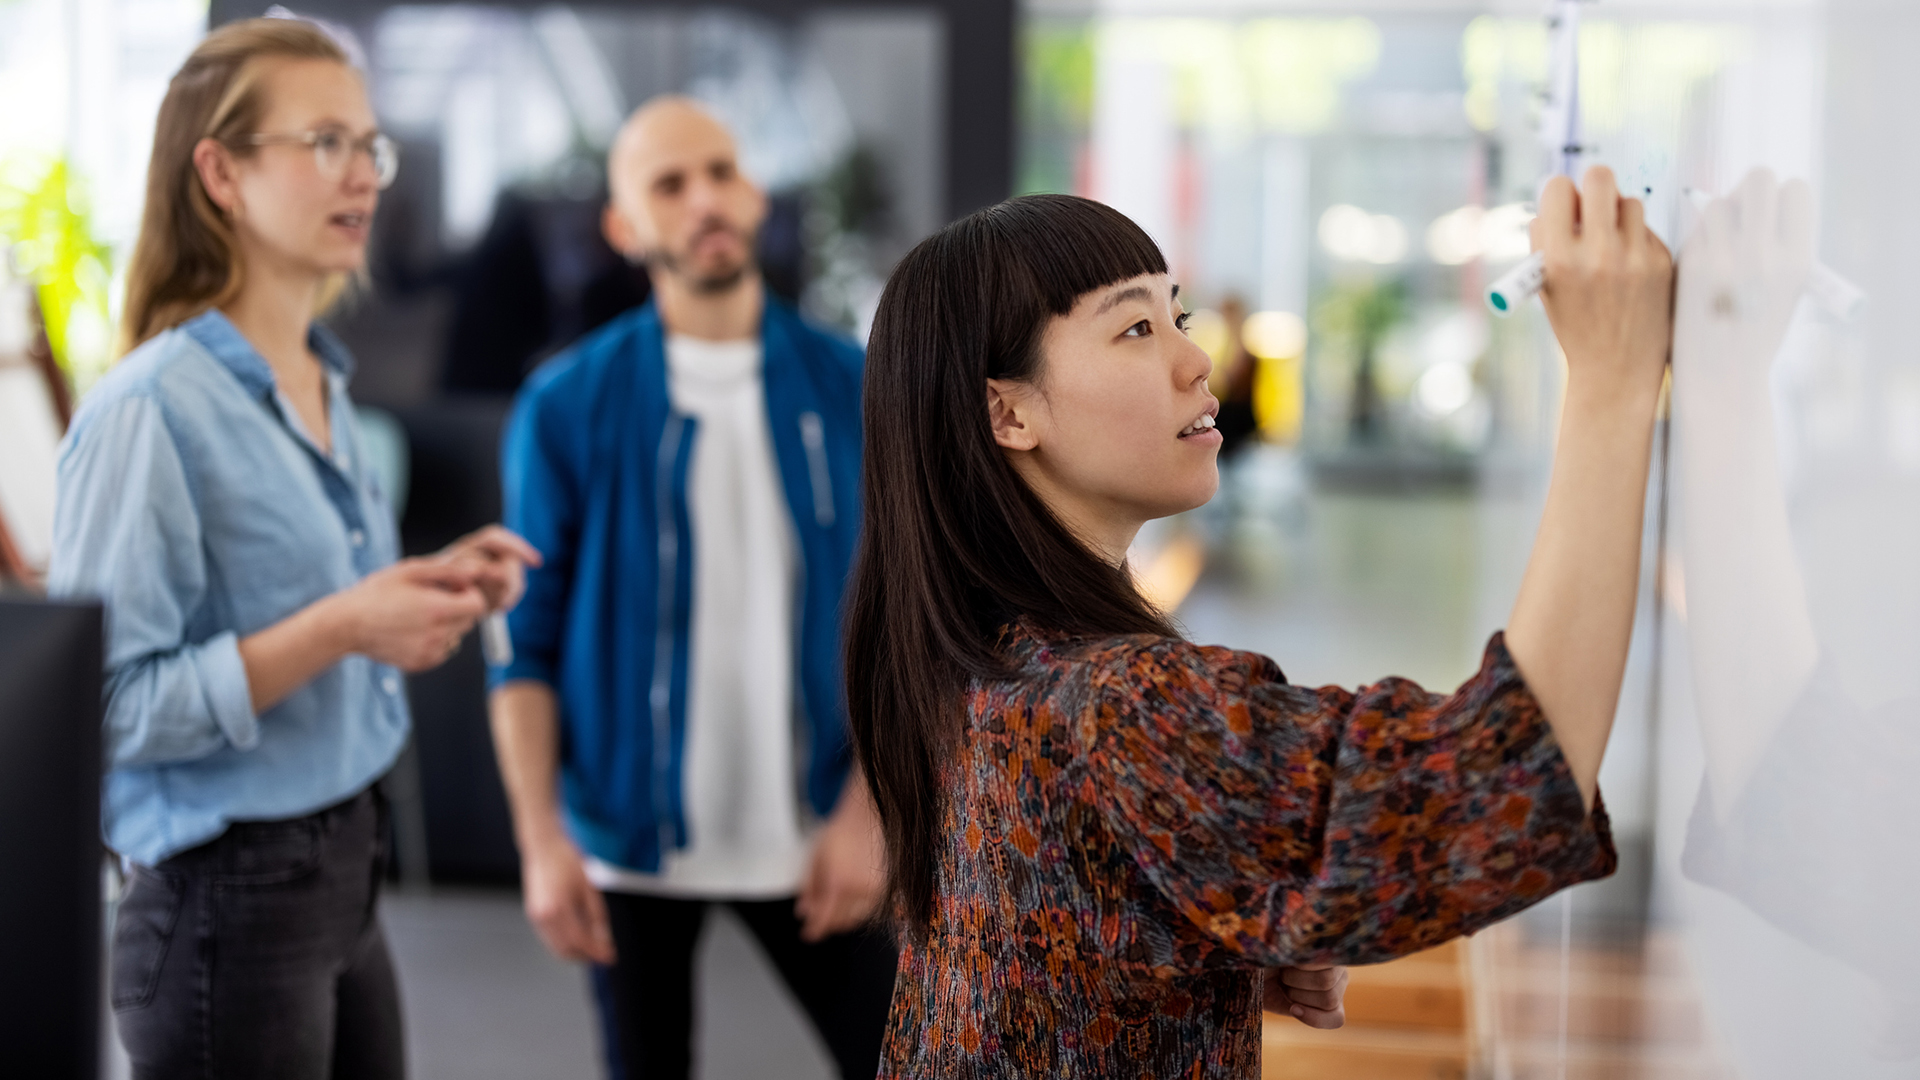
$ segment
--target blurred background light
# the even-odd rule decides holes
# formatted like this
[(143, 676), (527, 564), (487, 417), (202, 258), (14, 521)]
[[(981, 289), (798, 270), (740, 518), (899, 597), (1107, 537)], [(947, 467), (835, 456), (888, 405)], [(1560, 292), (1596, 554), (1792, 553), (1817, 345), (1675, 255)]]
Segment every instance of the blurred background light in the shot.
[(1437, 218), (1429, 225), (1426, 236), (1427, 251), (1434, 261), (1443, 265), (1461, 265), (1478, 257), (1481, 251), (1480, 228), (1484, 212), (1481, 207), (1468, 205)]
[(1486, 210), (1476, 205), (1464, 206), (1434, 219), (1426, 231), (1426, 249), (1433, 261), (1442, 265), (1457, 266), (1482, 258), (1497, 262), (1513, 261), (1527, 254), (1530, 248), (1528, 228), (1533, 216), (1524, 204), (1512, 203)]
[(1240, 58), (1251, 79), (1260, 116), (1272, 128), (1298, 135), (1322, 131), (1339, 118), (1343, 87), (1376, 71), (1383, 49), (1381, 28), (1370, 18), (1356, 16), (1342, 18), (1262, 18), (1249, 21), (1234, 35), (1240, 44)]
[(1480, 219), (1479, 237), (1482, 257), (1490, 261), (1513, 261), (1526, 256), (1530, 250), (1529, 226), (1535, 214), (1523, 203), (1510, 203), (1489, 209)]
[(1241, 326), (1241, 340), (1248, 353), (1263, 360), (1280, 360), (1300, 357), (1305, 351), (1307, 340), (1307, 329), (1304, 321), (1297, 314), (1275, 311), (1261, 311), (1250, 315)]
[(1463, 407), (1473, 398), (1472, 376), (1466, 365), (1455, 361), (1449, 361), (1429, 367), (1416, 383), (1415, 400), (1421, 409), (1435, 418), (1448, 416)]
[(1374, 214), (1350, 204), (1335, 204), (1322, 213), (1318, 227), (1318, 236), (1326, 251), (1338, 259), (1388, 265), (1400, 262), (1408, 251), (1407, 229), (1397, 218), (1386, 214)]
[(1186, 329), (1189, 337), (1218, 365), (1229, 359), (1229, 349), (1232, 343), (1231, 331), (1224, 316), (1218, 311), (1208, 308), (1200, 308), (1189, 313)]

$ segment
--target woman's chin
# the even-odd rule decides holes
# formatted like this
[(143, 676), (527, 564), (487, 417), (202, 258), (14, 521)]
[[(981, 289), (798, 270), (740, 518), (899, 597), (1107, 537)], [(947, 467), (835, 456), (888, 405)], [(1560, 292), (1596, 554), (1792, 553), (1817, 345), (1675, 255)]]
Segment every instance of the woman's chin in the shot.
[(1217, 459), (1208, 461), (1205, 473), (1204, 480), (1197, 491), (1197, 499), (1189, 509), (1195, 509), (1209, 502), (1218, 492), (1221, 485)]
[(1200, 508), (1210, 502), (1214, 496), (1218, 493), (1219, 485), (1216, 478), (1215, 483), (1209, 487), (1204, 495), (1197, 498), (1186, 510), (1192, 510)]
[(363, 242), (338, 241), (320, 246), (319, 250), (310, 252), (307, 260), (315, 272), (324, 275), (346, 274), (350, 275), (362, 272), (367, 267), (367, 245)]
[(1165, 493), (1162, 498), (1154, 500), (1155, 512), (1150, 516), (1155, 519), (1175, 516), (1204, 506), (1216, 495), (1220, 487), (1218, 469), (1210, 464), (1204, 478), (1197, 478), (1194, 482), (1177, 493)]

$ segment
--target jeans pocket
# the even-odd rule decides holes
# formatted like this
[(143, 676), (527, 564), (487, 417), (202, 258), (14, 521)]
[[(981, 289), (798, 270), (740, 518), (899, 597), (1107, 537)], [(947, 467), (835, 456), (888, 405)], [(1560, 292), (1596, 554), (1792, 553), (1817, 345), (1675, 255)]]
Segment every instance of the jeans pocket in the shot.
[(184, 884), (178, 877), (136, 868), (130, 886), (120, 902), (115, 921), (110, 960), (111, 1006), (116, 1012), (142, 1008), (152, 1002), (182, 907)]
[(267, 886), (293, 882), (314, 872), (322, 861), (321, 822), (311, 817), (286, 821), (237, 823), (217, 842), (218, 852), (208, 869), (211, 882), (218, 886)]

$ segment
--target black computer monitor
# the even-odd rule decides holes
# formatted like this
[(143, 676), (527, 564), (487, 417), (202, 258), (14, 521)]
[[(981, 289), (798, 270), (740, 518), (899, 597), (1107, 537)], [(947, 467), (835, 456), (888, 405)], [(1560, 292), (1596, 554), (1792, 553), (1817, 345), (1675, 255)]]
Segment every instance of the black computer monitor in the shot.
[(98, 1075), (102, 922), (99, 802), (101, 768), (102, 610), (99, 605), (0, 598), (0, 1075), (29, 1077), (92, 1078)]

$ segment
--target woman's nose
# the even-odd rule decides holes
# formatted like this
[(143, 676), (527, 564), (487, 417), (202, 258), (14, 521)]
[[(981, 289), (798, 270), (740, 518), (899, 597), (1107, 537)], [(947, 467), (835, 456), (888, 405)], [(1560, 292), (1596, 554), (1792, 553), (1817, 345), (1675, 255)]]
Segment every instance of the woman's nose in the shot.
[(379, 180), (378, 169), (371, 153), (357, 149), (350, 156), (342, 182), (347, 189), (356, 193), (365, 190), (378, 188)]
[(1210, 355), (1197, 343), (1181, 334), (1181, 346), (1180, 375), (1183, 386), (1190, 386), (1196, 383), (1205, 383), (1210, 377), (1213, 367), (1213, 361)]

